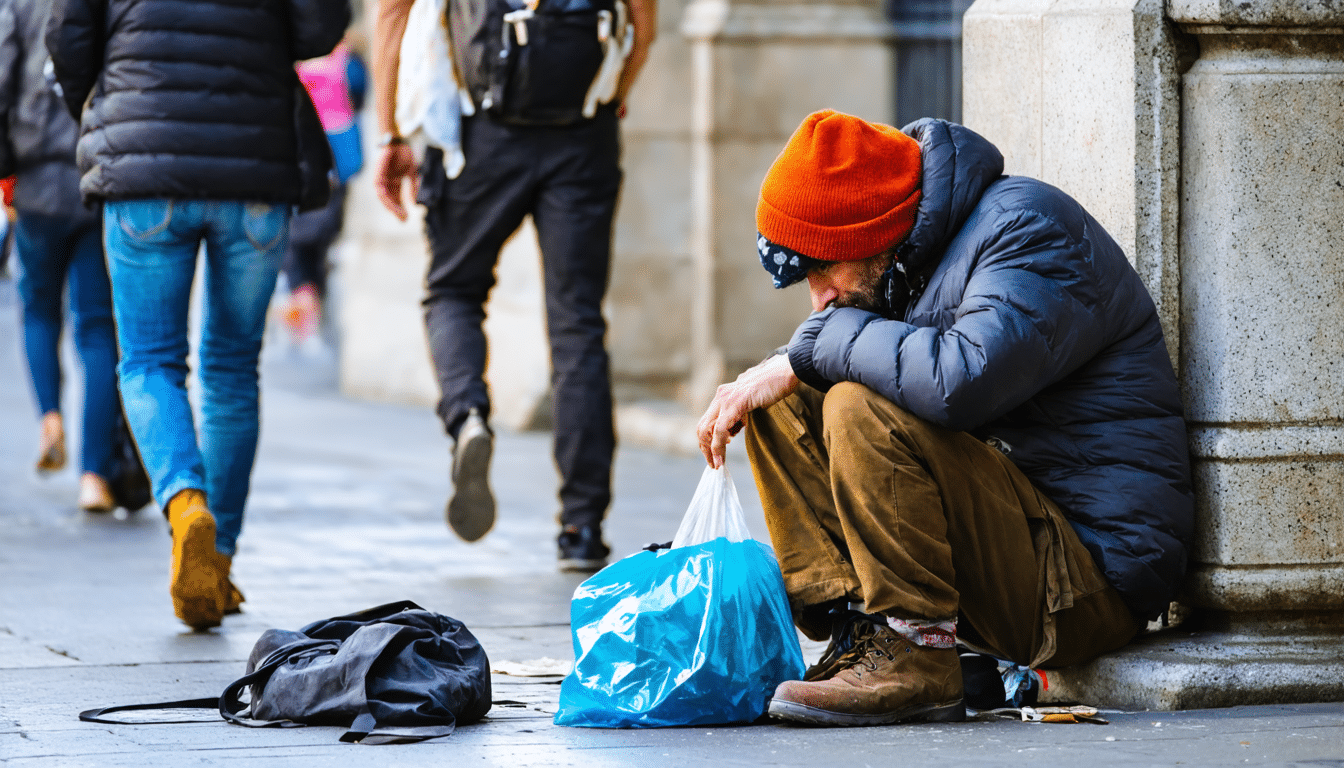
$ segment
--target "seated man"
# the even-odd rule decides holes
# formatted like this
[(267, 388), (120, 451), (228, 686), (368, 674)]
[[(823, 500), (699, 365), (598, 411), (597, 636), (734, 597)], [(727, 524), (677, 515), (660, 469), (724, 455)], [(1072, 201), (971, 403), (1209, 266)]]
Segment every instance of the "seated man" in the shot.
[(799, 326), (787, 348), (720, 388), (697, 428), (701, 448), (711, 466), (721, 466), (728, 439), (746, 424), (746, 445), (797, 625), (811, 639), (831, 638), (831, 646), (803, 680), (782, 683), (769, 711), (778, 719), (828, 725), (866, 725), (965, 717), (957, 642), (1017, 663), (1050, 668), (1080, 663), (1122, 646), (1167, 607), (1184, 575), (1193, 521), (1189, 463), (1180, 395), (1153, 302), (1119, 246), (1075, 200), (1041, 181), (1002, 175), (1003, 157), (988, 141), (960, 125), (922, 120), (901, 131), (826, 110), (807, 117), (773, 165), (762, 185), (757, 211), (759, 256), (779, 288), (807, 279), (814, 312)]

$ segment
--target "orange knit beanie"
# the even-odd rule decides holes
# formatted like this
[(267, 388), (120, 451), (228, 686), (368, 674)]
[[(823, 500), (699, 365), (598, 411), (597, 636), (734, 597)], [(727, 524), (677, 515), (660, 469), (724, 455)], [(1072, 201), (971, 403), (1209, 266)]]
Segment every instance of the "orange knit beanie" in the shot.
[(807, 116), (766, 174), (761, 188), (756, 215), (758, 232), (771, 241), (821, 261), (852, 261), (876, 255), (904, 239), (912, 228), (920, 197), (921, 153), (918, 143), (895, 128), (826, 109)]

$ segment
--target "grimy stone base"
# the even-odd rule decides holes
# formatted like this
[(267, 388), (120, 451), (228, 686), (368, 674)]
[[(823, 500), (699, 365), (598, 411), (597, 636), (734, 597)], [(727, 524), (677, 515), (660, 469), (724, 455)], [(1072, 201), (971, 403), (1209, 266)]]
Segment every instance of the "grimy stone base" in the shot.
[(1253, 622), (1240, 620), (1233, 625), (1193, 630), (1183, 625), (1145, 634), (1126, 648), (1085, 665), (1047, 672), (1049, 687), (1043, 698), (1051, 702), (1078, 702), (1106, 709), (1163, 711), (1268, 704), (1344, 701), (1344, 616), (1322, 614), (1313, 620), (1277, 621), (1267, 616)]

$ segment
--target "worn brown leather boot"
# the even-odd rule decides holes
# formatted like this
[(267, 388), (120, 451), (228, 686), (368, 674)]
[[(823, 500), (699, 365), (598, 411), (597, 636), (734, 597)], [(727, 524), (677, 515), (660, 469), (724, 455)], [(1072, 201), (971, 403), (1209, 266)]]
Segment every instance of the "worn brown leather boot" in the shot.
[(813, 682), (787, 681), (777, 687), (767, 712), (776, 719), (815, 725), (836, 726), (880, 725), (908, 721), (960, 721), (965, 719), (961, 670), (956, 650), (928, 648), (916, 645), (887, 626), (872, 624), (874, 632), (855, 636), (855, 647), (845, 655), (850, 664), (827, 679)]
[(195, 631), (220, 625), (228, 598), (228, 559), (217, 552), (215, 546), (216, 528), (214, 519), (207, 507), (204, 493), (195, 489), (186, 489), (176, 494), (168, 503), (167, 515), (173, 540), (170, 580), (170, 592), (176, 616)]
[(846, 609), (831, 613), (832, 620), (831, 641), (816, 663), (807, 669), (803, 678), (806, 683), (829, 679), (842, 670), (850, 666), (866, 653), (866, 641), (870, 639), (875, 631), (874, 617), (857, 611)]

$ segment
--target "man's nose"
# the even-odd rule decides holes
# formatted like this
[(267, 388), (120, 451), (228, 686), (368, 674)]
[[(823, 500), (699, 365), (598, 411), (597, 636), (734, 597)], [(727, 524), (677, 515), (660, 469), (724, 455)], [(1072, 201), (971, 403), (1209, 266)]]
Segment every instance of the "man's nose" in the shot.
[(820, 311), (824, 309), (839, 296), (838, 291), (828, 282), (809, 280), (809, 286), (812, 308), (814, 312)]

